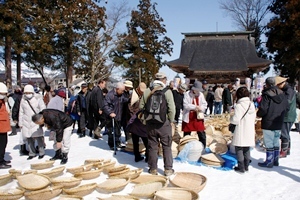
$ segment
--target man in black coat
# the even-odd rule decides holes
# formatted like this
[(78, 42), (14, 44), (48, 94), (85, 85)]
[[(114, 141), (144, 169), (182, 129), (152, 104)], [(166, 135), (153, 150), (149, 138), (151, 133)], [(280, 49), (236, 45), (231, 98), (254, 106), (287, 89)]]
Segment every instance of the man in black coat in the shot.
[(275, 84), (275, 77), (270, 77), (266, 79), (266, 89), (262, 93), (262, 100), (258, 111), (257, 116), (262, 118), (261, 123), (261, 127), (263, 131), (264, 143), (266, 150), (266, 161), (262, 163), (257, 163), (261, 167), (266, 167), (271, 168), (279, 165), (279, 152), (281, 129), (284, 122), (284, 118), (288, 102), (283, 91), (278, 88)]
[(72, 118), (70, 116), (63, 112), (55, 109), (45, 109), (39, 113), (32, 116), (32, 121), (37, 124), (41, 125), (45, 124), (50, 130), (55, 132), (54, 144), (53, 147), (55, 151), (55, 156), (50, 159), (50, 160), (54, 160), (61, 159), (61, 164), (63, 164), (67, 163), (68, 159), (68, 153), (70, 149), (71, 143), (71, 138), (73, 122)]

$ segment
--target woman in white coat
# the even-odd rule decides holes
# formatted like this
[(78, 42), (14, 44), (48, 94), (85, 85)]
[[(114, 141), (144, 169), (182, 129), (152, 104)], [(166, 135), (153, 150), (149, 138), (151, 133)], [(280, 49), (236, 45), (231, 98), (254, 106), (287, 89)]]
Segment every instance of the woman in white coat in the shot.
[(232, 144), (235, 148), (236, 153), (238, 162), (238, 166), (234, 168), (235, 171), (243, 173), (248, 170), (248, 168), (250, 161), (250, 147), (255, 145), (255, 126), (256, 112), (255, 107), (253, 103), (249, 97), (250, 93), (246, 87), (241, 87), (236, 91), (237, 102), (234, 109), (234, 115), (230, 118), (230, 123), (236, 125), (233, 135)]
[(202, 87), (202, 83), (196, 80), (193, 86), (190, 91), (186, 92), (184, 95), (183, 102), (182, 121), (182, 131), (184, 132), (184, 136), (189, 135), (190, 135), (192, 131), (197, 131), (198, 137), (199, 137), (199, 141), (202, 143), (204, 148), (206, 147), (206, 137), (204, 123), (204, 118), (202, 119), (197, 119), (197, 112), (202, 112), (204, 117), (204, 113), (207, 108), (207, 103), (203, 94), (201, 91), (203, 91)]
[(24, 88), (24, 93), (23, 98), (22, 98), (20, 103), (19, 118), (19, 126), (21, 129), (22, 137), (27, 139), (29, 150), (29, 157), (26, 159), (29, 160), (37, 156), (37, 152), (35, 148), (35, 141), (37, 141), (39, 154), (39, 159), (43, 158), (45, 153), (44, 146), (44, 136), (42, 127), (32, 122), (31, 118), (34, 114), (38, 113), (44, 109), (46, 108), (42, 98), (36, 98), (35, 95), (34, 89), (32, 85), (26, 85)]

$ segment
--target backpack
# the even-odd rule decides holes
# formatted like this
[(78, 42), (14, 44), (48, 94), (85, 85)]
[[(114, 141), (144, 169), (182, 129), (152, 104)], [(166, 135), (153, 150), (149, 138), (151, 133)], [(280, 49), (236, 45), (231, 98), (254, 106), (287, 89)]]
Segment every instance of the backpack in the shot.
[(168, 110), (167, 103), (165, 95), (165, 93), (168, 89), (169, 88), (165, 88), (162, 90), (153, 89), (153, 87), (152, 86), (150, 95), (148, 98), (144, 109), (145, 119), (147, 123), (164, 124), (166, 120), (167, 110)]

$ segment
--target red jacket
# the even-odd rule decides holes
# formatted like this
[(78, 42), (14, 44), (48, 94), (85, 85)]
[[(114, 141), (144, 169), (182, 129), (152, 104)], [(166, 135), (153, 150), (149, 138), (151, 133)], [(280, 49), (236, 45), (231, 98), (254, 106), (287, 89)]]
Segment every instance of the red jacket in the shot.
[(10, 121), (9, 119), (9, 115), (6, 108), (5, 102), (2, 98), (0, 101), (0, 134), (3, 134), (8, 132), (11, 131)]

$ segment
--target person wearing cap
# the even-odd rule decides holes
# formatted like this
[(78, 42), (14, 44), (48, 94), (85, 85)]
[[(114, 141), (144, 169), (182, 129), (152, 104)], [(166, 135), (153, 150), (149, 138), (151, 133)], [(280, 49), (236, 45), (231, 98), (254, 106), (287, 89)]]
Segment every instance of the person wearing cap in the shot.
[(202, 92), (205, 98), (206, 99), (208, 92), (207, 84), (208, 84), (206, 80), (203, 80), (202, 83), (202, 87), (203, 91)]
[(207, 103), (202, 92), (203, 91), (202, 84), (201, 82), (197, 81), (195, 81), (190, 91), (189, 91), (184, 94), (183, 105), (184, 108), (182, 114), (182, 131), (184, 132), (184, 136), (189, 135), (190, 135), (192, 131), (196, 131), (198, 135), (199, 140), (203, 145), (204, 149), (206, 146), (206, 137), (204, 123), (204, 119), (197, 119), (197, 112), (201, 112), (204, 113), (207, 108)]
[(281, 129), (281, 135), (280, 137), (281, 141), (281, 145), (280, 158), (283, 158), (290, 154), (291, 142), (290, 134), (291, 128), (294, 123), (297, 116), (296, 109), (296, 93), (294, 89), (286, 82), (287, 78), (279, 77), (281, 76), (276, 76), (275, 79), (275, 83), (279, 89), (280, 88), (283, 91), (288, 101), (288, 105), (286, 115), (285, 113), (284, 121), (283, 125)]
[(186, 84), (181, 84), (178, 88), (177, 90), (172, 90), (174, 100), (175, 104), (176, 111), (174, 121), (175, 119), (175, 123), (178, 124), (179, 122), (179, 118), (181, 111), (182, 109), (183, 111), (183, 100), (184, 94), (187, 90), (188, 89)]
[(17, 115), (15, 118), (17, 120), (13, 120), (13, 109), (16, 102), (17, 102), (16, 106), (18, 105), (22, 97), (22, 92), (21, 87), (17, 85), (16, 87), (15, 85), (14, 92), (12, 94), (8, 95), (8, 99), (7, 103), (9, 107), (10, 111), (10, 120), (12, 131), (9, 135), (10, 136), (18, 135), (17, 134), (17, 129), (18, 125), (17, 122), (18, 116), (18, 112)]
[[(157, 168), (158, 154), (159, 142), (162, 146), (163, 151), (164, 169), (164, 173), (167, 177), (174, 173), (173, 166), (173, 159), (171, 146), (172, 144), (172, 129), (171, 125), (174, 121), (175, 113), (175, 105), (173, 96), (172, 92), (169, 88), (164, 94), (167, 102), (168, 113), (166, 113), (168, 119), (162, 124), (154, 124), (143, 121), (146, 123), (146, 127), (148, 132), (148, 146), (149, 150), (148, 164), (149, 168), (148, 172), (153, 175), (157, 175)], [(150, 95), (152, 90), (162, 90), (167, 87), (166, 83), (167, 79), (166, 75), (162, 72), (155, 73), (155, 78), (156, 78), (153, 82), (153, 87), (147, 88), (144, 92), (142, 99), (140, 102), (140, 109), (144, 109), (148, 98)]]
[[(126, 142), (130, 139), (130, 136), (128, 132), (126, 127), (127, 127), (128, 122), (131, 116), (130, 113), (129, 106), (130, 102), (129, 101), (125, 103), (123, 103), (123, 108), (121, 120), (121, 124), (123, 128), (125, 134), (125, 138)], [(133, 82), (128, 80), (125, 80), (124, 83), (125, 89), (123, 95), (125, 98), (130, 99), (131, 95), (133, 91)]]
[(89, 92), (87, 83), (82, 83), (81, 86), (81, 90), (78, 94), (76, 105), (76, 110), (78, 114), (80, 117), (79, 121), (79, 125), (78, 128), (81, 129), (80, 132), (79, 137), (85, 137), (86, 133), (86, 126), (88, 122), (88, 108), (86, 96), (87, 96)]
[(56, 96), (52, 98), (49, 102), (47, 106), (47, 109), (54, 109), (59, 110), (63, 112), (65, 112), (65, 104), (64, 102), (66, 98), (66, 94), (64, 90), (62, 89), (58, 91)]
[(106, 119), (105, 113), (103, 112), (104, 102), (103, 90), (106, 86), (106, 80), (104, 79), (100, 79), (98, 82), (97, 86), (92, 89), (91, 93), (89, 98), (90, 98), (89, 103), (91, 112), (89, 112), (89, 116), (93, 119), (89, 120), (89, 127), (90, 129), (89, 136), (92, 137), (94, 132), (94, 139), (98, 139), (102, 137), (101, 130), (99, 126), (99, 122), (104, 123), (104, 122)]
[(208, 105), (206, 110), (205, 113), (206, 115), (207, 113), (208, 108), (211, 115), (212, 113), (213, 115), (213, 111), (214, 99), (215, 101), (214, 96), (213, 87), (211, 86), (209, 86), (207, 94), (206, 99)]
[(142, 139), (143, 143), (146, 148), (145, 156), (145, 161), (148, 162), (148, 142), (146, 126), (143, 124), (141, 122), (137, 117), (140, 110), (139, 105), (144, 92), (147, 88), (146, 84), (143, 82), (141, 82), (138, 87), (133, 90), (131, 95), (130, 98), (130, 102), (128, 106), (130, 113), (130, 119), (126, 128), (129, 133), (131, 133), (132, 140), (133, 146), (133, 150), (135, 158), (135, 162), (138, 162), (144, 159), (141, 155), (139, 149), (139, 144), (140, 138)]
[(279, 166), (279, 153), (280, 141), (281, 129), (283, 124), (287, 106), (288, 102), (283, 91), (278, 88), (275, 83), (275, 77), (268, 77), (265, 82), (267, 87), (262, 91), (262, 99), (260, 103), (260, 106), (257, 112), (257, 117), (262, 118), (261, 122), (261, 126), (263, 133), (263, 137), (264, 143), (266, 150), (266, 160), (257, 164), (261, 167), (273, 168), (271, 167), (275, 166)]
[(9, 118), (9, 110), (8, 106), (5, 101), (8, 91), (7, 86), (2, 82), (0, 82), (0, 169), (4, 169), (11, 168), (11, 165), (8, 164), (12, 162), (11, 161), (7, 161), (4, 159), (5, 155), (5, 152), (8, 140), (7, 132), (11, 131), (10, 121)]
[[(44, 133), (42, 128), (31, 121), (31, 117), (35, 114), (40, 112), (41, 111), (46, 108), (43, 99), (39, 98), (36, 98), (33, 86), (29, 84), (24, 87), (24, 94), (22, 100), (21, 98), (19, 113), (19, 118), (18, 122), (20, 127), (23, 138), (27, 141), (28, 145), (29, 152), (29, 156), (26, 160), (31, 160), (39, 154), (39, 159), (43, 158), (45, 154), (44, 146)], [(38, 148), (38, 153), (35, 147), (35, 142), (37, 142)]]
[[(105, 95), (103, 110), (107, 116), (108, 116), (110, 121), (106, 125), (108, 137), (108, 144), (111, 150), (114, 150), (114, 144), (115, 144), (117, 149), (119, 149), (125, 147), (121, 145), (121, 139), (120, 141), (121, 133), (121, 120), (123, 109), (123, 104), (128, 102), (128, 98), (126, 98), (123, 94), (125, 90), (125, 87), (123, 82), (118, 82), (114, 88), (108, 92), (106, 96)], [(114, 119), (114, 127), (113, 124), (112, 119), (113, 121)], [(115, 138), (115, 142), (114, 141)]]

